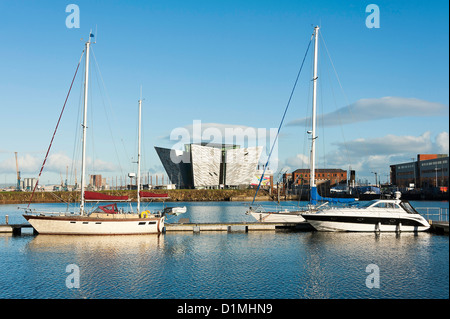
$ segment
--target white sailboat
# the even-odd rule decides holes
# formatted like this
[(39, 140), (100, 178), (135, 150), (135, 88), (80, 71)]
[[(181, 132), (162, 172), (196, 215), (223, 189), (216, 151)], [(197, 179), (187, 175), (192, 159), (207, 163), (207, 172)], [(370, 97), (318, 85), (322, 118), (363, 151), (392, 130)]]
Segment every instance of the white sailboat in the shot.
[[(91, 213), (87, 213), (85, 207), (85, 201), (128, 201), (128, 196), (111, 196), (103, 194), (85, 191), (86, 183), (85, 177), (86, 151), (86, 140), (88, 93), (89, 67), (89, 58), (92, 33), (85, 45), (85, 70), (84, 93), (84, 107), (82, 149), (81, 178), (81, 199), (79, 212), (66, 214), (50, 213), (34, 213), (28, 208), (23, 216), (33, 227), (40, 234), (77, 235), (123, 235), (160, 233), (163, 231), (165, 218), (164, 213), (151, 213), (147, 211), (140, 212), (140, 190), (138, 182), (137, 192), (137, 213), (125, 213), (119, 210), (116, 204), (112, 204), (100, 206)], [(140, 180), (141, 106), (143, 101), (139, 100), (139, 125), (138, 148), (138, 180)]]
[[(318, 66), (318, 41), (319, 27), (315, 26), (313, 35), (314, 43), (313, 79), (312, 80), (313, 84), (312, 115), (312, 130), (307, 132), (312, 135), (311, 142), (310, 165), (310, 202), (308, 206), (303, 209), (295, 208), (295, 209), (269, 210), (265, 210), (261, 208), (250, 207), (246, 213), (252, 215), (257, 221), (264, 222), (275, 222), (298, 223), (304, 222), (306, 221), (302, 214), (308, 212), (317, 211), (318, 207), (316, 205), (318, 200), (332, 200), (328, 198), (323, 198), (318, 194), (315, 179), (315, 159), (316, 155), (315, 148), (316, 138), (317, 140), (316, 131), (316, 122), (317, 82), (318, 76), (317, 72)], [(338, 201), (348, 202), (348, 199), (335, 199)]]

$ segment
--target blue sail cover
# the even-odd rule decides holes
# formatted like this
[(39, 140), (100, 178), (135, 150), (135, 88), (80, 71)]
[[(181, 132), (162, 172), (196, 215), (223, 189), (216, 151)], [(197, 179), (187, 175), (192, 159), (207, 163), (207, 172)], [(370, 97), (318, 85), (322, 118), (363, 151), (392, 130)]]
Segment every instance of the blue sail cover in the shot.
[(353, 198), (335, 198), (323, 197), (320, 195), (319, 194), (317, 190), (317, 187), (311, 187), (310, 194), (310, 200), (311, 204), (317, 204), (318, 201), (327, 201), (333, 203), (351, 203), (355, 202), (355, 199)]

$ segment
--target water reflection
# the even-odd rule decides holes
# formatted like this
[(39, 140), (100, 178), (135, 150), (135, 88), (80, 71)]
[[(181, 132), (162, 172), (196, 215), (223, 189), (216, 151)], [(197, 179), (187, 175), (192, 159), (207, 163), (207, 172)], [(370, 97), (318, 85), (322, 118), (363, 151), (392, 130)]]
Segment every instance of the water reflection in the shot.
[[(347, 233), (254, 231), (246, 233), (204, 232), (195, 235), (191, 232), (169, 233), (160, 235), (112, 236), (57, 236), (53, 235), (21, 236), (0, 236), (0, 298), (251, 298), (448, 298), (448, 236), (438, 236), (426, 233)], [(250, 216), (244, 214), (243, 203), (188, 203), (188, 213), (181, 215), (195, 222), (239, 221)], [(66, 267), (70, 264), (76, 264), (80, 270), (80, 289), (70, 289), (66, 287)], [(368, 275), (365, 268), (370, 264), (377, 264), (380, 270), (380, 289), (368, 289), (365, 283)], [(19, 221), (23, 218), (18, 212), (0, 211)]]
[[(330, 298), (341, 295), (345, 298), (355, 296), (374, 298), (390, 298), (402, 296), (400, 287), (408, 287), (414, 282), (429, 286), (425, 279), (430, 271), (427, 267), (434, 251), (429, 249), (433, 235), (426, 233), (417, 234), (411, 233), (384, 233), (380, 234), (370, 233), (334, 233), (314, 232), (302, 237), (302, 244), (305, 248), (305, 259), (303, 264), (304, 270), (305, 297), (322, 298)], [(368, 289), (365, 284), (365, 280), (368, 275), (365, 268), (370, 264), (374, 264), (379, 267), (381, 275), (381, 289)], [(424, 292), (416, 292), (412, 289), (411, 294), (419, 296)]]
[[(109, 236), (78, 236), (56, 235), (38, 235), (26, 245), (27, 255), (30, 256), (28, 263), (31, 271), (47, 279), (46, 282), (51, 284), (45, 287), (47, 294), (57, 293), (57, 298), (146, 298), (141, 296), (143, 285), (150, 282), (154, 285), (162, 285), (163, 265), (162, 259), (164, 244), (163, 235)], [(69, 264), (74, 264), (80, 268), (80, 289), (71, 289), (65, 287), (65, 280), (69, 274), (64, 271)]]
[(85, 236), (79, 235), (75, 236), (65, 235), (41, 235), (41, 234), (34, 237), (28, 244), (28, 249), (35, 251), (64, 251), (79, 252), (86, 251), (110, 254), (115, 254), (123, 251), (140, 253), (160, 247), (164, 242), (160, 237), (164, 235), (157, 234), (141, 235), (107, 236)]

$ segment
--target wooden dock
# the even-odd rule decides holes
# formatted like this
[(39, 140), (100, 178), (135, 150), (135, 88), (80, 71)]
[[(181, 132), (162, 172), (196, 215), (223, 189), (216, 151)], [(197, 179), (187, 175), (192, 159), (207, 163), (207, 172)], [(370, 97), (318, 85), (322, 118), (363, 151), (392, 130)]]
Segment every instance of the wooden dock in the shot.
[(26, 223), (22, 224), (4, 224), (0, 225), (0, 233), (11, 233), (14, 235), (21, 235), (23, 227), (24, 228), (33, 228), (33, 234), (37, 234), (37, 233), (31, 225), (32, 224)]
[(240, 232), (259, 231), (271, 231), (280, 230), (303, 231), (309, 231), (313, 230), (312, 226), (307, 222), (299, 223), (271, 223), (249, 222), (231, 222), (227, 223), (183, 223), (165, 224), (165, 232), (205, 232), (210, 231)]
[[(165, 233), (178, 232), (191, 232), (195, 233), (204, 232), (238, 232), (261, 231), (278, 231), (282, 230), (287, 231), (313, 231), (314, 229), (308, 222), (298, 223), (272, 223), (250, 222), (209, 223), (201, 223), (179, 222), (177, 223), (166, 223), (164, 229)], [(23, 224), (0, 224), (0, 233), (11, 233), (14, 235), (22, 235), (22, 228), (32, 228), (32, 226), (28, 222)], [(432, 221), (429, 232), (437, 234), (449, 234), (449, 221)], [(33, 235), (38, 233), (33, 229)]]
[(429, 221), (431, 226), (430, 228), (430, 232), (440, 234), (449, 234), (449, 222), (447, 221)]

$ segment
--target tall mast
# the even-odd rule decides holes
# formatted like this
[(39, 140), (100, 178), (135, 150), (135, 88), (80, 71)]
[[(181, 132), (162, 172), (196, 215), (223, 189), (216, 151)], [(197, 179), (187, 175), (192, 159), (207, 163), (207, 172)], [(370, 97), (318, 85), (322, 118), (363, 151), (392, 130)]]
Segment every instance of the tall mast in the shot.
[(318, 34), (319, 28), (317, 25), (314, 29), (314, 36), (315, 40), (314, 51), (314, 58), (313, 81), (313, 97), (312, 124), (312, 133), (311, 131), (312, 137), (311, 149), (310, 170), (310, 187), (316, 187), (315, 180), (315, 141), (317, 137), (316, 134), (316, 105), (317, 83), (317, 71), (318, 49)]
[(83, 130), (82, 139), (82, 156), (81, 171), (82, 169), (81, 176), (81, 193), (80, 214), (84, 216), (85, 196), (85, 183), (86, 185), (85, 177), (85, 173), (86, 167), (85, 163), (86, 159), (86, 140), (87, 118), (88, 91), (89, 67), (90, 45), (91, 44), (90, 40), (93, 35), (91, 32), (88, 39), (86, 43), (85, 71), (84, 92), (84, 105), (83, 122), (82, 126)]
[(138, 126), (138, 148), (137, 163), (138, 167), (137, 174), (137, 213), (141, 212), (140, 211), (140, 193), (139, 195), (140, 189), (140, 171), (141, 143), (141, 112), (142, 100), (141, 98), (138, 102), (139, 106)]

